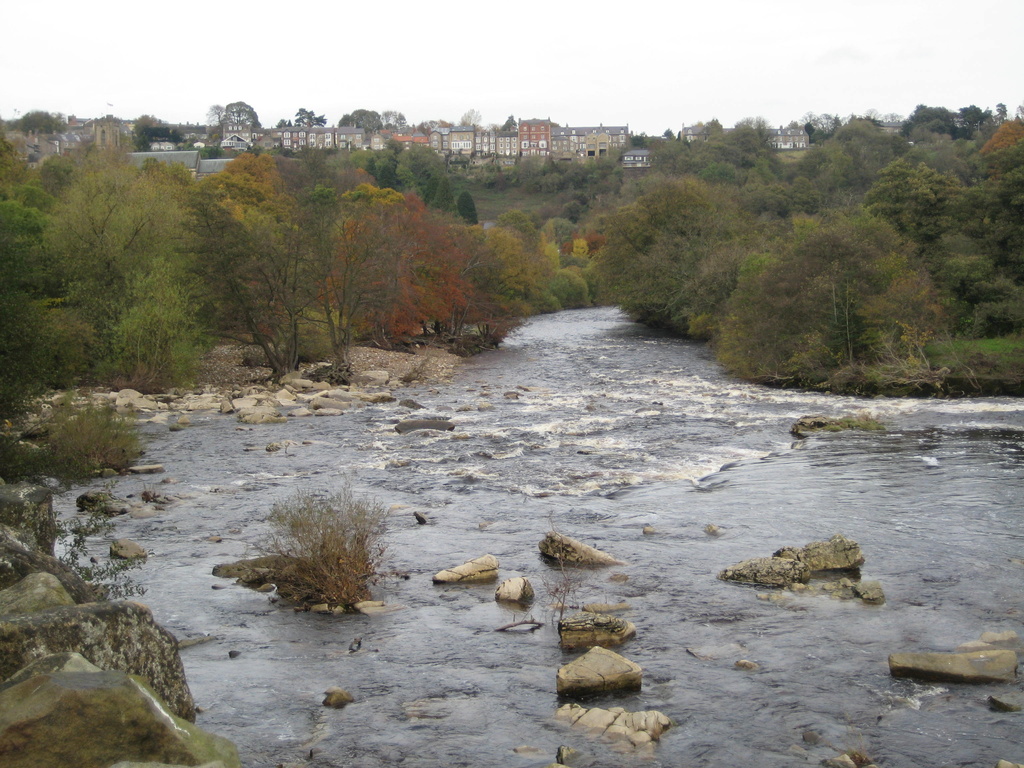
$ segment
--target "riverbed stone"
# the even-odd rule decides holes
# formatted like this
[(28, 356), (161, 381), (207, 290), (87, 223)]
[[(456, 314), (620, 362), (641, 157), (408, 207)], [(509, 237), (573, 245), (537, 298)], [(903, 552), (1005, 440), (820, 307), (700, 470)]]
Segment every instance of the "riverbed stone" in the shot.
[(433, 576), (433, 583), (457, 583), (491, 581), (497, 578), (499, 565), (498, 559), (492, 555), (488, 554), (471, 560), (453, 568), (442, 570)]
[(639, 690), (642, 685), (642, 669), (639, 665), (612, 651), (598, 646), (591, 649), (586, 654), (563, 666), (558, 671), (556, 677), (556, 686), (558, 694), (584, 694)]
[(1018, 691), (1002, 693), (989, 696), (988, 700), (993, 709), (1006, 712), (1019, 712), (1024, 710), (1024, 692)]
[(877, 581), (862, 581), (853, 583), (852, 589), (855, 596), (861, 599), (865, 603), (873, 605), (880, 605), (885, 603), (885, 595), (881, 583)]
[(535, 592), (533, 587), (529, 580), (525, 577), (516, 577), (503, 581), (497, 588), (495, 594), (495, 600), (507, 602), (526, 603), (531, 602), (535, 596)]
[(353, 375), (351, 383), (364, 386), (386, 386), (390, 379), (390, 372), (383, 370), (368, 370)]
[(549, 531), (539, 543), (540, 552), (547, 557), (562, 563), (577, 565), (623, 565), (623, 561), (617, 559), (611, 555), (555, 531)]
[(0, 679), (6, 679), (30, 662), (52, 653), (77, 652), (102, 669), (122, 671), (143, 677), (168, 705), (174, 715), (194, 722), (195, 710), (174, 636), (154, 621), (152, 614), (146, 606), (132, 602), (105, 602), (53, 608), (26, 615), (0, 617)]
[(718, 575), (718, 579), (778, 587), (786, 587), (796, 583), (805, 583), (810, 580), (811, 569), (806, 563), (793, 559), (774, 557), (761, 557), (744, 561), (723, 570)]
[(74, 605), (74, 601), (57, 578), (49, 572), (31, 573), (14, 585), (0, 591), (0, 615), (27, 614), (59, 606)]
[(285, 417), (281, 415), (277, 408), (272, 406), (260, 406), (255, 405), (237, 409), (238, 411), (237, 417), (240, 422), (253, 425), (283, 423), (287, 421)]
[(996, 650), (959, 653), (897, 653), (889, 656), (890, 673), (894, 677), (906, 677), (930, 681), (970, 683), (989, 683), (1012, 682), (1016, 679), (1018, 661), (1016, 653), (1011, 650)]
[(340, 709), (353, 702), (354, 698), (351, 693), (344, 689), (339, 687), (330, 687), (325, 692), (325, 697), (322, 703), (325, 707)]
[(565, 649), (591, 648), (595, 646), (608, 647), (620, 645), (636, 635), (636, 628), (633, 623), (621, 618), (604, 614), (583, 611), (558, 621), (558, 629), (561, 646)]
[(34, 540), (36, 548), (41, 552), (52, 555), (57, 535), (57, 527), (52, 501), (52, 492), (46, 487), (23, 482), (0, 486), (0, 524), (27, 531)]
[(130, 760), (140, 762), (191, 765), (220, 761), (225, 767), (241, 768), (235, 746), (225, 739), (208, 733), (176, 715), (142, 677), (119, 672), (94, 669), (83, 671), (40, 671), (33, 676), (0, 686), (0, 763), (7, 768), (105, 768), (119, 761)]
[(129, 539), (123, 538), (111, 543), (109, 550), (110, 557), (117, 559), (130, 560), (143, 560), (147, 559), (147, 552), (141, 545)]
[(806, 564), (813, 571), (856, 569), (864, 563), (865, 559), (858, 544), (840, 534), (836, 534), (827, 541), (810, 542), (803, 547), (784, 547), (774, 553), (774, 558), (792, 559)]

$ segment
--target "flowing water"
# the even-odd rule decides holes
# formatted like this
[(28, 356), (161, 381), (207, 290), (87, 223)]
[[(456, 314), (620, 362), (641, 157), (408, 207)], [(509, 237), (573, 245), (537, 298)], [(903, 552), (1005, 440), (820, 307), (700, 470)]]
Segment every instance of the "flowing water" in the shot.
[[(1008, 399), (951, 400), (859, 399), (749, 386), (723, 376), (704, 347), (642, 329), (609, 308), (535, 317), (500, 349), (467, 361), (453, 384), (399, 390), (426, 407), (422, 414), (453, 419), (456, 431), (397, 434), (393, 425), (411, 413), (395, 404), (376, 405), (335, 418), (296, 419), (286, 424), (243, 428), (230, 416), (196, 414), (193, 427), (177, 433), (149, 424), (147, 460), (164, 464), (177, 483), (157, 489), (186, 497), (154, 518), (118, 521), (118, 531), (154, 552), (137, 576), (157, 619), (181, 638), (215, 634), (216, 639), (181, 651), (202, 726), (235, 741), (248, 768), (295, 763), (345, 767), (546, 766), (562, 743), (586, 753), (594, 766), (809, 766), (850, 747), (867, 753), (881, 766), (992, 766), (999, 758), (1024, 763), (1021, 715), (992, 712), (986, 697), (1018, 686), (935, 685), (890, 678), (886, 658), (895, 651), (949, 651), (987, 631), (1020, 630), (1024, 542), (1024, 402)], [(272, 505), (297, 491), (335, 489), (345, 482), (396, 509), (390, 522), (388, 568), (410, 574), (378, 585), (374, 596), (405, 609), (378, 616), (325, 616), (282, 609), (260, 594), (211, 576), (213, 565), (250, 555)], [(556, 580), (536, 544), (551, 527), (626, 560), (623, 566), (589, 572), (574, 596), (580, 602), (628, 602), (639, 634), (619, 651), (645, 668), (642, 692), (595, 699), (598, 705), (661, 710), (676, 722), (651, 754), (622, 753), (555, 720), (555, 672), (575, 655), (561, 652), (544, 590)], [(755, 589), (716, 580), (717, 571), (736, 562), (840, 533), (858, 541), (867, 557), (862, 577), (881, 581), (888, 600), (881, 607), (808, 595), (767, 603)], [(486, 553), (499, 557), (501, 579), (527, 575), (541, 594), (530, 615), (547, 624), (537, 632), (494, 632), (497, 627), (526, 617), (494, 602), (493, 586), (433, 586), (433, 573)], [(887, 424), (886, 432), (825, 434), (794, 442), (788, 426), (803, 414), (841, 415), (867, 411)], [(342, 711), (322, 708), (322, 692), (331, 685), (347, 688), (357, 700)], [(152, 478), (123, 478), (114, 492), (123, 495), (155, 487)], [(266, 443), (294, 440), (286, 450), (268, 454)], [(733, 667), (741, 657), (759, 664), (754, 672)], [(824, 738), (816, 747), (801, 740), (805, 730)], [(704, 534), (708, 522), (721, 527), (721, 537)], [(427, 515), (431, 524), (417, 526), (413, 510)]]

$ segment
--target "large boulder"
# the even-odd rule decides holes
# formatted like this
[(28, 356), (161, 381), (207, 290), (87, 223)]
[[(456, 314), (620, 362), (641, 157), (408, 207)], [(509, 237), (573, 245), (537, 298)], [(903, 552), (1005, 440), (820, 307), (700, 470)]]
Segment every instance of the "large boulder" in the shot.
[(16, 530), (0, 524), (0, 589), (5, 589), (14, 585), (30, 574), (44, 572), (53, 574), (76, 603), (81, 603), (96, 600), (99, 595), (98, 589), (86, 582), (69, 567), (53, 556), (33, 549), (32, 540), (27, 540), (27, 535), (19, 535)]
[(0, 524), (29, 533), (39, 551), (53, 556), (57, 532), (56, 520), (53, 509), (51, 491), (44, 487), (27, 483), (17, 483), (9, 485), (0, 485)]
[(1018, 662), (1016, 653), (1011, 650), (996, 650), (958, 653), (899, 653), (890, 655), (888, 660), (891, 676), (931, 681), (969, 683), (992, 683), (1011, 682), (1015, 681)]
[(619, 645), (634, 637), (636, 633), (635, 625), (627, 620), (609, 615), (583, 611), (559, 621), (558, 626), (561, 647), (567, 649), (590, 648), (596, 646), (607, 647)]
[(588, 708), (575, 703), (569, 703), (559, 708), (554, 716), (558, 719), (567, 721), (574, 727), (586, 730), (592, 734), (618, 740), (625, 740), (636, 747), (646, 746), (659, 739), (663, 732), (673, 724), (667, 716), (656, 710), (631, 712), (619, 707), (607, 709), (597, 708)]
[(858, 543), (839, 534), (833, 536), (827, 541), (812, 542), (800, 548), (792, 547), (785, 547), (775, 552), (773, 556), (777, 558), (792, 559), (806, 564), (812, 571), (857, 569), (865, 560)]
[(796, 583), (806, 583), (810, 580), (811, 569), (807, 564), (797, 560), (775, 557), (763, 557), (746, 560), (723, 570), (718, 575), (719, 580), (734, 581), (777, 587), (786, 587)]
[(214, 576), (222, 578), (234, 578), (241, 584), (255, 588), (274, 582), (275, 574), (289, 567), (295, 561), (291, 558), (280, 555), (268, 555), (255, 558), (241, 560), (230, 563), (216, 565), (211, 572)]
[(234, 744), (208, 733), (174, 714), (143, 678), (117, 671), (103, 671), (78, 655), (46, 658), (0, 685), (0, 763), (7, 768), (105, 768), (121, 761), (193, 766), (218, 760), (227, 768), (241, 766)]
[(561, 563), (577, 565), (622, 565), (623, 562), (604, 552), (555, 531), (549, 531), (539, 543), (540, 552), (545, 556)]
[(14, 585), (0, 591), (0, 616), (32, 613), (50, 608), (69, 605), (74, 605), (74, 601), (57, 578), (51, 574), (44, 572), (30, 574)]
[(238, 408), (238, 413), (237, 417), (240, 422), (253, 425), (283, 423), (287, 422), (287, 418), (281, 415), (277, 408), (272, 406), (251, 405), (251, 406)]
[(77, 652), (102, 669), (123, 671), (144, 678), (177, 716), (189, 721), (195, 720), (195, 706), (188, 687), (176, 640), (173, 635), (154, 621), (152, 614), (146, 606), (131, 602), (110, 602), (54, 608), (27, 615), (0, 618), (0, 679), (6, 679), (32, 661), (54, 653)]
[(499, 565), (498, 559), (492, 555), (488, 554), (469, 561), (459, 566), (441, 571), (433, 576), (433, 583), (450, 583), (471, 582), (492, 581), (497, 578)]
[(614, 652), (601, 647), (594, 647), (584, 655), (561, 667), (557, 672), (556, 685), (558, 694), (589, 694), (639, 690), (642, 685), (642, 667)]

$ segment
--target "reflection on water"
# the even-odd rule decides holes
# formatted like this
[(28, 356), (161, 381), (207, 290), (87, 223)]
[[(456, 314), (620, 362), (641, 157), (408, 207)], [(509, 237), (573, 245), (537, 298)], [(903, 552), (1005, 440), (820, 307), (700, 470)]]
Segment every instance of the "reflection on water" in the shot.
[[(985, 630), (1021, 630), (1022, 532), (1024, 408), (1015, 400), (948, 401), (862, 400), (747, 386), (724, 377), (702, 347), (646, 331), (608, 309), (560, 313), (528, 322), (502, 350), (469, 360), (451, 386), (402, 391), (427, 407), (419, 413), (453, 419), (455, 432), (396, 434), (392, 426), (407, 412), (395, 405), (378, 405), (338, 418), (310, 419), (248, 429), (217, 413), (195, 418), (196, 426), (175, 434), (152, 427), (147, 458), (163, 463), (186, 499), (152, 519), (118, 521), (118, 532), (155, 551), (141, 573), (155, 617), (179, 636), (216, 635), (218, 640), (182, 651), (203, 726), (236, 741), (248, 767), (306, 761), (319, 766), (542, 766), (566, 743), (591, 757), (595, 766), (811, 765), (846, 748), (862, 749), (883, 766), (993, 765), (1000, 757), (1020, 762), (1019, 718), (989, 711), (985, 700), (995, 687), (933, 686), (889, 678), (885, 657), (896, 650), (951, 650)], [(487, 552), (500, 558), (502, 578), (529, 576), (541, 593), (554, 576), (538, 556), (537, 543), (551, 526), (620, 557), (627, 565), (591, 572), (577, 595), (580, 602), (629, 602), (638, 637), (620, 650), (646, 670), (642, 692), (597, 700), (609, 706), (662, 710), (676, 722), (650, 758), (619, 753), (556, 722), (555, 671), (566, 661), (542, 598), (531, 614), (548, 625), (535, 633), (495, 633), (493, 629), (523, 616), (493, 602), (493, 587), (435, 587), (431, 574)], [(326, 488), (345, 479), (397, 509), (389, 531), (389, 567), (411, 576), (379, 585), (377, 597), (406, 608), (383, 616), (326, 617), (280, 610), (261, 595), (211, 577), (212, 565), (249, 554), (272, 504), (300, 488)], [(863, 577), (883, 582), (884, 607), (798, 596), (780, 603), (758, 600), (757, 590), (718, 581), (714, 575), (728, 564), (839, 533), (859, 541), (867, 558)], [(787, 428), (801, 414), (869, 411), (888, 423), (887, 433), (823, 435), (794, 444)], [(335, 684), (353, 692), (357, 701), (342, 710), (323, 710), (322, 691)], [(703, 661), (685, 650), (723, 646), (742, 650)], [(125, 477), (115, 492), (141, 492), (145, 481)], [(261, 447), (287, 438), (297, 444), (269, 455)], [(734, 669), (739, 657), (758, 662), (757, 672)], [(803, 742), (811, 729), (836, 749)], [(427, 512), (432, 525), (417, 526), (412, 510)], [(703, 533), (709, 522), (723, 529), (720, 538)], [(512, 752), (521, 745), (537, 746), (539, 754)]]

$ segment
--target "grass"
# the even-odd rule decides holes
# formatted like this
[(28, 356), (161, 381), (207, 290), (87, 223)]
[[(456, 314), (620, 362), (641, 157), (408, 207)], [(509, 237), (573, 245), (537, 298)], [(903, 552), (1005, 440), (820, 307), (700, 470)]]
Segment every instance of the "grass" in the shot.
[(527, 192), (521, 188), (510, 185), (503, 191), (485, 187), (481, 184), (468, 179), (462, 186), (472, 195), (476, 208), (479, 221), (493, 221), (507, 211), (518, 209), (530, 213), (537, 213), (546, 207), (558, 203), (563, 193), (555, 193)]

